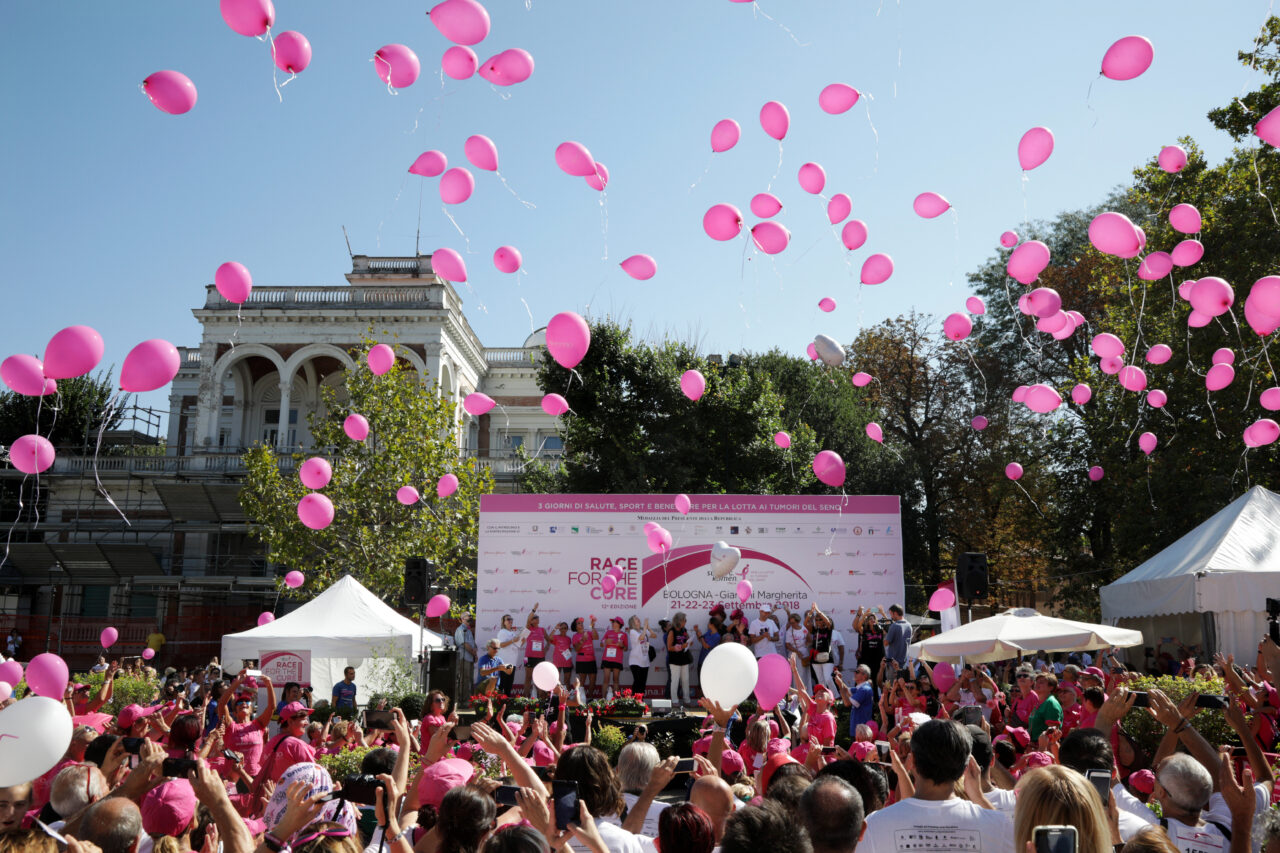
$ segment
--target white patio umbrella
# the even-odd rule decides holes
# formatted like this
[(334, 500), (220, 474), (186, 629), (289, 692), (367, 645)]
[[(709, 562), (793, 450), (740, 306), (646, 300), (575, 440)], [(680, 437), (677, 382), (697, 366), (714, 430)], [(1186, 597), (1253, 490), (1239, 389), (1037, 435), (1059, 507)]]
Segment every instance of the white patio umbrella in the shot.
[(989, 662), (1014, 657), (1020, 652), (1043, 650), (1047, 652), (1070, 652), (1104, 648), (1137, 646), (1143, 643), (1142, 632), (1117, 627), (1079, 622), (1042, 615), (1033, 609), (1009, 609), (1003, 613), (966, 624), (913, 644), (908, 655), (932, 662)]

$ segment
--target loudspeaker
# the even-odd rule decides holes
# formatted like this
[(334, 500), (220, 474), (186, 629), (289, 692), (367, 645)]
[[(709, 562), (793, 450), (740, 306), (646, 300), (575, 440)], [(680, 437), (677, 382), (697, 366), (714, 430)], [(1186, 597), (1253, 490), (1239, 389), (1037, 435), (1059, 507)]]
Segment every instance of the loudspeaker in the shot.
[[(459, 685), (457, 683), (457, 655), (454, 649), (432, 648), (430, 652), (424, 680), (427, 690), (438, 689), (451, 696), (456, 696)], [(467, 688), (472, 687), (468, 683)]]
[(429, 580), (428, 575), (434, 567), (423, 557), (410, 557), (405, 559), (403, 600), (406, 605), (424, 605), (428, 602)]
[(969, 552), (961, 554), (957, 564), (956, 580), (957, 594), (957, 599), (986, 599), (988, 592), (988, 561), (985, 553), (978, 553)]

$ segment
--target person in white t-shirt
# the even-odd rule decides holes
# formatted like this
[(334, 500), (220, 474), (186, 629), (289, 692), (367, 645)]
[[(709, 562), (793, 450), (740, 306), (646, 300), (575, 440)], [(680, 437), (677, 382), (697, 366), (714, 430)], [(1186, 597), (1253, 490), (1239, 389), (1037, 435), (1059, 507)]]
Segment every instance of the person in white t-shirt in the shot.
[(1007, 814), (984, 808), (956, 796), (955, 784), (969, 768), (972, 740), (968, 730), (956, 721), (932, 719), (915, 729), (910, 742), (914, 763), (915, 791), (913, 796), (871, 814), (866, 821), (866, 832), (858, 847), (859, 853), (903, 853), (933, 849), (964, 850), (970, 853), (1014, 853), (1013, 826)]
[(779, 630), (778, 625), (772, 616), (771, 607), (767, 602), (760, 605), (758, 618), (750, 623), (748, 628), (750, 641), (755, 655), (758, 659), (777, 652), (776, 643), (779, 637)]
[[(782, 636), (785, 647), (785, 656), (789, 658), (794, 655), (806, 662), (809, 656), (808, 641), (809, 633), (801, 622), (801, 615), (797, 613), (791, 613), (788, 619), (787, 626), (783, 631)], [(800, 669), (806, 690), (812, 690), (812, 681), (807, 666)]]

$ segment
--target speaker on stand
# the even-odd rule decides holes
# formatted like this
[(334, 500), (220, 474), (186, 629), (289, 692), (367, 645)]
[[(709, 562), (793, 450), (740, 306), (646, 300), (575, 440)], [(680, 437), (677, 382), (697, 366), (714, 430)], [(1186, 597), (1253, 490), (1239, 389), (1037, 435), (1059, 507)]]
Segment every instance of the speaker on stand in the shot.
[(962, 599), (967, 600), (969, 609), (969, 621), (972, 622), (972, 607), (974, 599), (987, 600), (989, 576), (987, 555), (985, 553), (967, 552), (961, 554), (957, 562), (956, 577), (956, 592), (957, 600)]

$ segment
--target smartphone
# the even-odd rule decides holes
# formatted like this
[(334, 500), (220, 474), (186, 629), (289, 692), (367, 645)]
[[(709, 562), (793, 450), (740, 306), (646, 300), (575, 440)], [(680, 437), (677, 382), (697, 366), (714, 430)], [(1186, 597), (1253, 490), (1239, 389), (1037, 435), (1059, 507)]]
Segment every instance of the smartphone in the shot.
[(1033, 831), (1034, 846), (1036, 853), (1077, 853), (1078, 846), (1077, 829), (1073, 826), (1051, 825), (1049, 826), (1036, 826)]
[(1050, 729), (1054, 730), (1059, 729), (1061, 725), (1061, 721), (1057, 720), (1046, 720), (1045, 723), (1046, 729)]
[(128, 754), (136, 755), (140, 753), (140, 749), (143, 743), (147, 739), (138, 737), (124, 737), (122, 740), (124, 751)]
[(1224, 709), (1228, 707), (1229, 700), (1225, 695), (1203, 694), (1198, 696), (1194, 706), (1200, 708), (1219, 709)]
[(471, 725), (467, 724), (454, 726), (451, 732), (452, 737), (460, 742), (471, 740)]
[(677, 763), (674, 770), (675, 773), (693, 773), (696, 767), (696, 761), (692, 758), (682, 758)]
[(224, 749), (223, 754), (224, 758), (234, 763), (239, 764), (240, 760), (236, 755), (235, 751), (228, 749)]
[(177, 758), (166, 758), (162, 765), (162, 776), (169, 778), (185, 778), (189, 772), (197, 769), (198, 763), (197, 759)]
[(251, 669), (250, 670), (246, 670), (245, 675), (247, 677), (260, 678), (263, 674), (261, 670)]
[(519, 790), (519, 786), (509, 785), (500, 785), (494, 792), (496, 804), (500, 806), (513, 806), (517, 805), (517, 794)]
[(983, 718), (981, 707), (976, 705), (967, 705), (962, 707), (961, 722), (966, 725), (972, 725), (981, 726)]
[(1149, 695), (1144, 691), (1131, 691), (1130, 694), (1135, 697), (1134, 703), (1133, 707), (1149, 707)]
[(891, 763), (890, 752), (890, 745), (888, 741), (879, 740), (875, 742), (879, 762), (887, 764)]
[(821, 747), (821, 752), (824, 756), (835, 755), (837, 751), (837, 747), (833, 745)]
[(392, 711), (388, 710), (366, 710), (364, 726), (367, 729), (376, 729), (391, 730)]
[(1243, 758), (1247, 757), (1247, 750), (1243, 747), (1236, 747), (1232, 749), (1231, 754), (1233, 758)]
[(570, 823), (579, 820), (579, 797), (577, 780), (552, 780), (552, 796), (554, 804), (555, 821), (558, 830), (567, 830)]
[(1090, 769), (1085, 772), (1085, 776), (1099, 794), (1104, 810), (1107, 806), (1111, 790), (1111, 775), (1110, 771), (1102, 769)]

